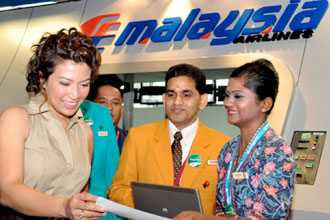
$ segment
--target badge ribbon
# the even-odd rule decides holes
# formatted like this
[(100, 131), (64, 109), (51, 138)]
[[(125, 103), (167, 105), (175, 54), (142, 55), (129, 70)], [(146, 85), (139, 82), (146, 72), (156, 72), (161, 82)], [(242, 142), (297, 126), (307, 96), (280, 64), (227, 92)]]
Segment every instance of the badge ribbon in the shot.
[[(230, 215), (235, 215), (235, 212), (233, 207), (232, 202), (231, 192), (233, 179), (231, 178), (233, 171), (233, 167), (234, 159), (238, 152), (238, 147), (235, 147), (235, 153), (232, 157), (229, 165), (227, 174), (226, 175), (225, 184), (225, 188), (226, 202), (227, 204), (225, 208), (225, 214)], [(241, 167), (247, 158), (254, 148), (256, 144), (259, 140), (265, 133), (270, 127), (267, 121), (266, 120), (262, 126), (261, 126), (259, 131), (256, 134), (251, 140), (244, 153), (242, 159), (238, 165), (235, 172), (238, 172)]]

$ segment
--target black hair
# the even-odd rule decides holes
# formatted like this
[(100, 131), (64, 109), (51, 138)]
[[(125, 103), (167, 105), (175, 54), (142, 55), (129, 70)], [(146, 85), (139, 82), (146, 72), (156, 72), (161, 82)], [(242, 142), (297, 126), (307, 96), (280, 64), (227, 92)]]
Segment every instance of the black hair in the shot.
[(122, 80), (115, 74), (101, 74), (103, 75), (99, 75), (98, 77), (91, 85), (90, 91), (88, 96), (87, 99), (92, 101), (96, 98), (98, 90), (99, 87), (109, 85), (107, 86), (111, 86), (119, 90), (122, 100), (123, 98), (123, 94), (124, 92), (122, 88), (123, 86), (124, 88), (128, 86), (128, 83), (127, 83)]
[(195, 86), (199, 93), (201, 95), (205, 94), (206, 86), (206, 77), (203, 71), (199, 68), (195, 66), (188, 64), (179, 64), (173, 66), (169, 68), (166, 74), (165, 79), (166, 89), (167, 87), (168, 80), (174, 77), (185, 76), (192, 78), (195, 82)]
[(261, 101), (268, 97), (272, 98), (273, 104), (267, 113), (269, 114), (273, 108), (276, 98), (278, 92), (279, 80), (278, 74), (271, 62), (265, 59), (259, 59), (252, 62), (243, 65), (237, 68), (231, 73), (230, 78), (237, 78), (242, 77), (244, 82), (244, 86), (252, 91), (256, 94), (259, 101)]

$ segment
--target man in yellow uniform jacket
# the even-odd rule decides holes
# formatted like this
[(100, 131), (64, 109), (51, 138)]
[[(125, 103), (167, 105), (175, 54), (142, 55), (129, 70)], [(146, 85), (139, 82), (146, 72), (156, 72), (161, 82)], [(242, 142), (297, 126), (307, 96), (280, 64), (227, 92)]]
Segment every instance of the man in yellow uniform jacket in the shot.
[[(111, 200), (127, 206), (134, 207), (133, 195), (130, 185), (131, 181), (168, 185), (175, 185), (183, 187), (194, 188), (200, 189), (199, 190), (203, 210), (205, 214), (215, 214), (216, 200), (216, 186), (218, 178), (216, 165), (218, 156), (222, 147), (230, 138), (202, 124), (198, 118), (198, 112), (206, 106), (208, 102), (208, 98), (205, 92), (206, 84), (206, 78), (204, 73), (197, 67), (187, 64), (180, 64), (172, 67), (167, 71), (165, 79), (166, 86), (166, 90), (163, 96), (163, 103), (165, 108), (167, 119), (162, 121), (144, 125), (136, 128), (131, 128), (124, 143), (116, 174), (113, 179), (113, 182), (107, 193)], [(172, 149), (174, 145), (174, 134), (180, 131), (182, 138), (180, 141), (182, 151), (180, 171), (175, 179)]]

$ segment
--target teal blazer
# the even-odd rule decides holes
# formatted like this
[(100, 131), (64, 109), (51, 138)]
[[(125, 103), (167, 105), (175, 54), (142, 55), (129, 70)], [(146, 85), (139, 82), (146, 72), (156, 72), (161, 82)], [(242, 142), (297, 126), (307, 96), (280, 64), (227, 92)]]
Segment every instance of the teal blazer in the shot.
[[(98, 196), (105, 198), (108, 198), (106, 193), (108, 189), (111, 185), (113, 177), (117, 169), (117, 165), (119, 160), (119, 150), (116, 138), (115, 130), (113, 124), (110, 112), (106, 107), (102, 106), (90, 101), (85, 100), (81, 106), (82, 113), (83, 113), (85, 122), (90, 126), (93, 132), (94, 136), (94, 149), (89, 186), (89, 193)], [(113, 214), (107, 213), (107, 215), (101, 219), (105, 220), (116, 220), (120, 218)]]

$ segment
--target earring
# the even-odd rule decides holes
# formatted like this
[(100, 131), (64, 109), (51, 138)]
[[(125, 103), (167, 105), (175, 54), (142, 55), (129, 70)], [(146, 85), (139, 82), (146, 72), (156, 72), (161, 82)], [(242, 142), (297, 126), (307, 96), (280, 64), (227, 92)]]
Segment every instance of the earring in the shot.
[(261, 111), (261, 112), (265, 112), (265, 111), (264, 107)]

